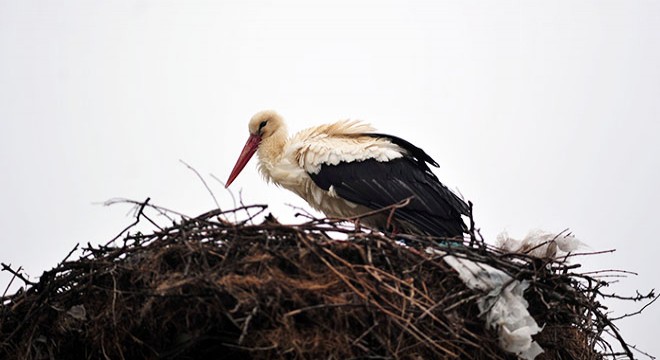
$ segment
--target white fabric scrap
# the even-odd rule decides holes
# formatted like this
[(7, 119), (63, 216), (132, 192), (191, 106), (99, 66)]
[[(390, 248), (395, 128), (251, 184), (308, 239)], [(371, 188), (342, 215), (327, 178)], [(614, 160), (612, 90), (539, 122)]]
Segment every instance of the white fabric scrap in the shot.
[(478, 299), (477, 304), (482, 316), (486, 317), (486, 325), (497, 330), (499, 337), (499, 346), (505, 351), (516, 354), (522, 359), (531, 360), (544, 351), (531, 337), (542, 330), (527, 311), (528, 303), (522, 295), (529, 285), (529, 281), (517, 281), (505, 273), (486, 264), (446, 254), (436, 249), (428, 249), (435, 253), (444, 255), (443, 260), (458, 272), (460, 279), (471, 289), (489, 293)]
[(528, 233), (521, 241), (510, 237), (505, 231), (497, 236), (497, 245), (503, 252), (526, 254), (545, 259), (566, 260), (566, 255), (587, 246), (572, 235), (565, 235), (550, 233), (540, 230), (536, 230)]

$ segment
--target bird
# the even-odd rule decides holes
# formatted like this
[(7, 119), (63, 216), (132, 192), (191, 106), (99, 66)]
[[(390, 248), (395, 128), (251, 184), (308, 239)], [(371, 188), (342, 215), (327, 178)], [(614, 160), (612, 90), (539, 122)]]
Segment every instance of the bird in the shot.
[[(424, 150), (397, 136), (379, 133), (370, 124), (357, 120), (344, 120), (305, 129), (289, 137), (284, 119), (274, 109), (257, 112), (250, 120), (248, 126), (249, 136), (225, 184), (226, 189), (231, 185), (256, 152), (258, 159), (258, 169), (267, 182), (275, 184), (291, 191), (307, 201), (311, 207), (332, 218), (350, 219), (369, 213), (360, 222), (379, 231), (448, 238), (462, 237), (467, 229), (462, 217), (469, 214), (469, 208), (466, 202), (440, 182), (429, 166), (440, 167)], [(394, 206), (400, 204), (393, 212), (376, 210)]]

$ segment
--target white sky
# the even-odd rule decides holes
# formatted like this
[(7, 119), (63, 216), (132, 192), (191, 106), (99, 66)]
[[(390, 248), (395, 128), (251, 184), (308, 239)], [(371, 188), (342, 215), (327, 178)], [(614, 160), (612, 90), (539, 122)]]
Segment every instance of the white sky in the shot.
[[(593, 250), (618, 249), (615, 254), (587, 258), (588, 269), (622, 269), (641, 273), (612, 287), (619, 295), (659, 288), (657, 239), (660, 163), (660, 1), (325, 1), (58, 1), (0, 0), (0, 261), (23, 266), (33, 278), (57, 264), (76, 243), (104, 243), (132, 221), (125, 207), (104, 207), (92, 204), (114, 197), (151, 198), (153, 202), (194, 216), (213, 208), (213, 201), (197, 178), (177, 160), (183, 159), (203, 174), (226, 179), (246, 139), (248, 118), (260, 109), (274, 108), (287, 118), (291, 130), (345, 118), (359, 118), (421, 146), (441, 164), (438, 177), (476, 203), (476, 222), (491, 241), (504, 229), (516, 237), (538, 228), (558, 232), (568, 227)], [(292, 194), (262, 182), (252, 162), (232, 186), (249, 203), (268, 203), (279, 218), (290, 222), (293, 211), (284, 204), (306, 205)], [(657, 335), (652, 329), (660, 321), (660, 307), (656, 304), (637, 317), (619, 323), (626, 340), (657, 356), (660, 352)], [(224, 209), (232, 206), (231, 199), (219, 184), (207, 177)], [(612, 301), (607, 304), (618, 315), (638, 308)], [(0, 287), (4, 289), (10, 275), (0, 272)]]

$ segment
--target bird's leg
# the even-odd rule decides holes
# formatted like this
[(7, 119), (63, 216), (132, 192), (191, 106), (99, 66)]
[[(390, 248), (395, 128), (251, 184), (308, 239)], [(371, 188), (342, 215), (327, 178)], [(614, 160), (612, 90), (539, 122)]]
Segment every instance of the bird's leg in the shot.
[(388, 215), (386, 223), (386, 230), (389, 231), (389, 234), (391, 238), (395, 238), (399, 231), (397, 224), (394, 221), (394, 213), (397, 208), (398, 207), (392, 207)]
[(360, 219), (359, 217), (354, 220), (354, 226), (356, 231), (360, 231), (361, 229), (361, 224)]
[(386, 223), (386, 227), (387, 229), (394, 228), (393, 221), (394, 213), (396, 209), (396, 207), (392, 207), (389, 213)]
[(399, 229), (397, 225), (396, 224), (392, 224), (387, 226), (389, 227), (387, 228), (391, 228), (390, 237), (394, 239), (398, 234), (399, 233)]

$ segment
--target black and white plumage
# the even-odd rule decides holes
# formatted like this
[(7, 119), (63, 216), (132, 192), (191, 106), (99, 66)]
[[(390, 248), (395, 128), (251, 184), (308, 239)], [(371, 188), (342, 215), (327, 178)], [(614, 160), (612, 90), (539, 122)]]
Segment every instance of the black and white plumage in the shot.
[(385, 162), (369, 159), (351, 162), (341, 162), (336, 165), (322, 165), (319, 173), (309, 175), (320, 188), (327, 191), (331, 188), (340, 197), (351, 202), (365, 206), (371, 209), (378, 209), (402, 202), (408, 198), (412, 199), (407, 206), (397, 209), (395, 215), (397, 220), (405, 222), (404, 229), (425, 234), (450, 237), (459, 236), (466, 231), (461, 215), (467, 215), (469, 211), (467, 205), (439, 181), (429, 168), (427, 163), (437, 167), (437, 163), (422, 150), (402, 139), (390, 135), (378, 134), (363, 134), (361, 135), (385, 138), (402, 147), (404, 156)]
[(267, 111), (256, 114), (249, 122), (250, 137), (227, 182), (227, 187), (235, 178), (256, 150), (259, 158), (259, 168), (265, 178), (298, 194), (313, 207), (323, 212), (328, 216), (344, 218), (353, 217), (411, 199), (408, 205), (395, 210), (392, 223), (388, 222), (388, 211), (362, 219), (366, 224), (381, 230), (430, 235), (441, 237), (459, 237), (467, 230), (461, 216), (469, 213), (466, 203), (441, 183), (428, 166), (439, 166), (426, 152), (403, 139), (390, 135), (375, 133), (370, 125), (356, 121), (344, 121), (307, 129), (289, 138), (282, 118), (274, 112)]

